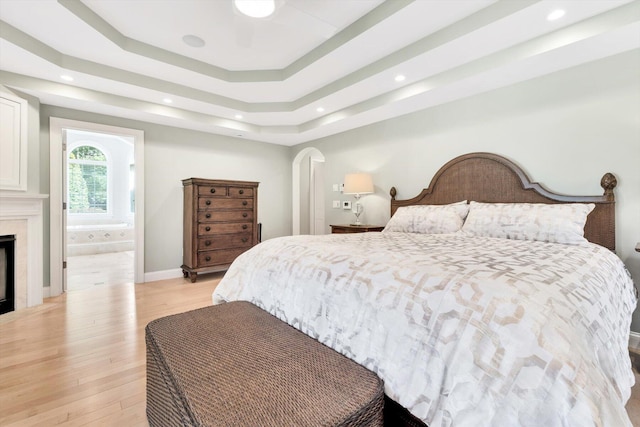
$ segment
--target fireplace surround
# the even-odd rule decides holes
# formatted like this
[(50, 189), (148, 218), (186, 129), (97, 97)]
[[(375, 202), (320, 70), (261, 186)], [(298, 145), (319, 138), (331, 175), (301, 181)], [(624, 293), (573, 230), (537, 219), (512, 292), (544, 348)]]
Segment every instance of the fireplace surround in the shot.
[(0, 235), (15, 235), (14, 256), (14, 302), (16, 311), (43, 303), (43, 199), (49, 196), (37, 194), (9, 194), (2, 192), (0, 196)]

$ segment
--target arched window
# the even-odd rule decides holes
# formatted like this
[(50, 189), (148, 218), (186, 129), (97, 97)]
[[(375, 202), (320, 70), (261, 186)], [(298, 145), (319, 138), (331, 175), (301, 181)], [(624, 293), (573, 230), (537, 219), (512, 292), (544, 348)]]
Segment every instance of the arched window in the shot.
[(81, 145), (72, 150), (68, 159), (68, 191), (69, 213), (84, 214), (105, 214), (108, 212), (107, 169), (107, 160), (105, 154), (99, 149), (95, 147), (87, 145)]

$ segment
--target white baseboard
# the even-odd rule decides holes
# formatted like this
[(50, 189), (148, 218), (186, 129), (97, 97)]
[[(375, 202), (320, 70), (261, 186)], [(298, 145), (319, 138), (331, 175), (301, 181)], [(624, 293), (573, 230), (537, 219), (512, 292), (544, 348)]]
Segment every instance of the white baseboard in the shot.
[(631, 331), (630, 333), (629, 344), (629, 348), (638, 351), (636, 352), (640, 352), (640, 333)]
[(145, 282), (149, 282), (161, 280), (171, 279), (183, 277), (183, 273), (181, 268), (176, 268), (178, 269), (173, 269), (153, 272), (149, 272), (144, 274), (144, 278)]

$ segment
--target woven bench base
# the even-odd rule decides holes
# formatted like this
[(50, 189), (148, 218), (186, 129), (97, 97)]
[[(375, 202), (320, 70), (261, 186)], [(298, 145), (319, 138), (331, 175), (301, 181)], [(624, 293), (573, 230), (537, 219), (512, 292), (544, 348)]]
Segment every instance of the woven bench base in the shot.
[(147, 325), (145, 335), (147, 350), (147, 417), (151, 427), (188, 426), (383, 426), (383, 383), (375, 374), (251, 304), (246, 302), (233, 302), (157, 319)]

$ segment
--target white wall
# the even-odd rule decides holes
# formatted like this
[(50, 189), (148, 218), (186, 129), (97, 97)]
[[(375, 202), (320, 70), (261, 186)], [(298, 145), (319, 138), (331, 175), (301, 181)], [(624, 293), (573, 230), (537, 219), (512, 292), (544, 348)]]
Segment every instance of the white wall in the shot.
[[(640, 286), (640, 254), (634, 251), (635, 244), (640, 241), (640, 77), (640, 52), (634, 51), (491, 92), (294, 147), (291, 157), (306, 146), (315, 146), (325, 155), (327, 224), (345, 223), (351, 220), (352, 213), (331, 208), (331, 200), (349, 200), (349, 196), (331, 192), (331, 183), (341, 183), (345, 172), (366, 171), (373, 174), (376, 193), (362, 198), (366, 223), (385, 224), (389, 217), (389, 188), (396, 185), (399, 199), (413, 197), (428, 185), (435, 172), (450, 159), (462, 154), (479, 151), (493, 152), (507, 157), (523, 167), (533, 181), (538, 181), (552, 191), (566, 194), (601, 195), (600, 179), (605, 172), (612, 172), (618, 177), (617, 198), (617, 251)], [(632, 328), (640, 332), (640, 311), (636, 311)]]

